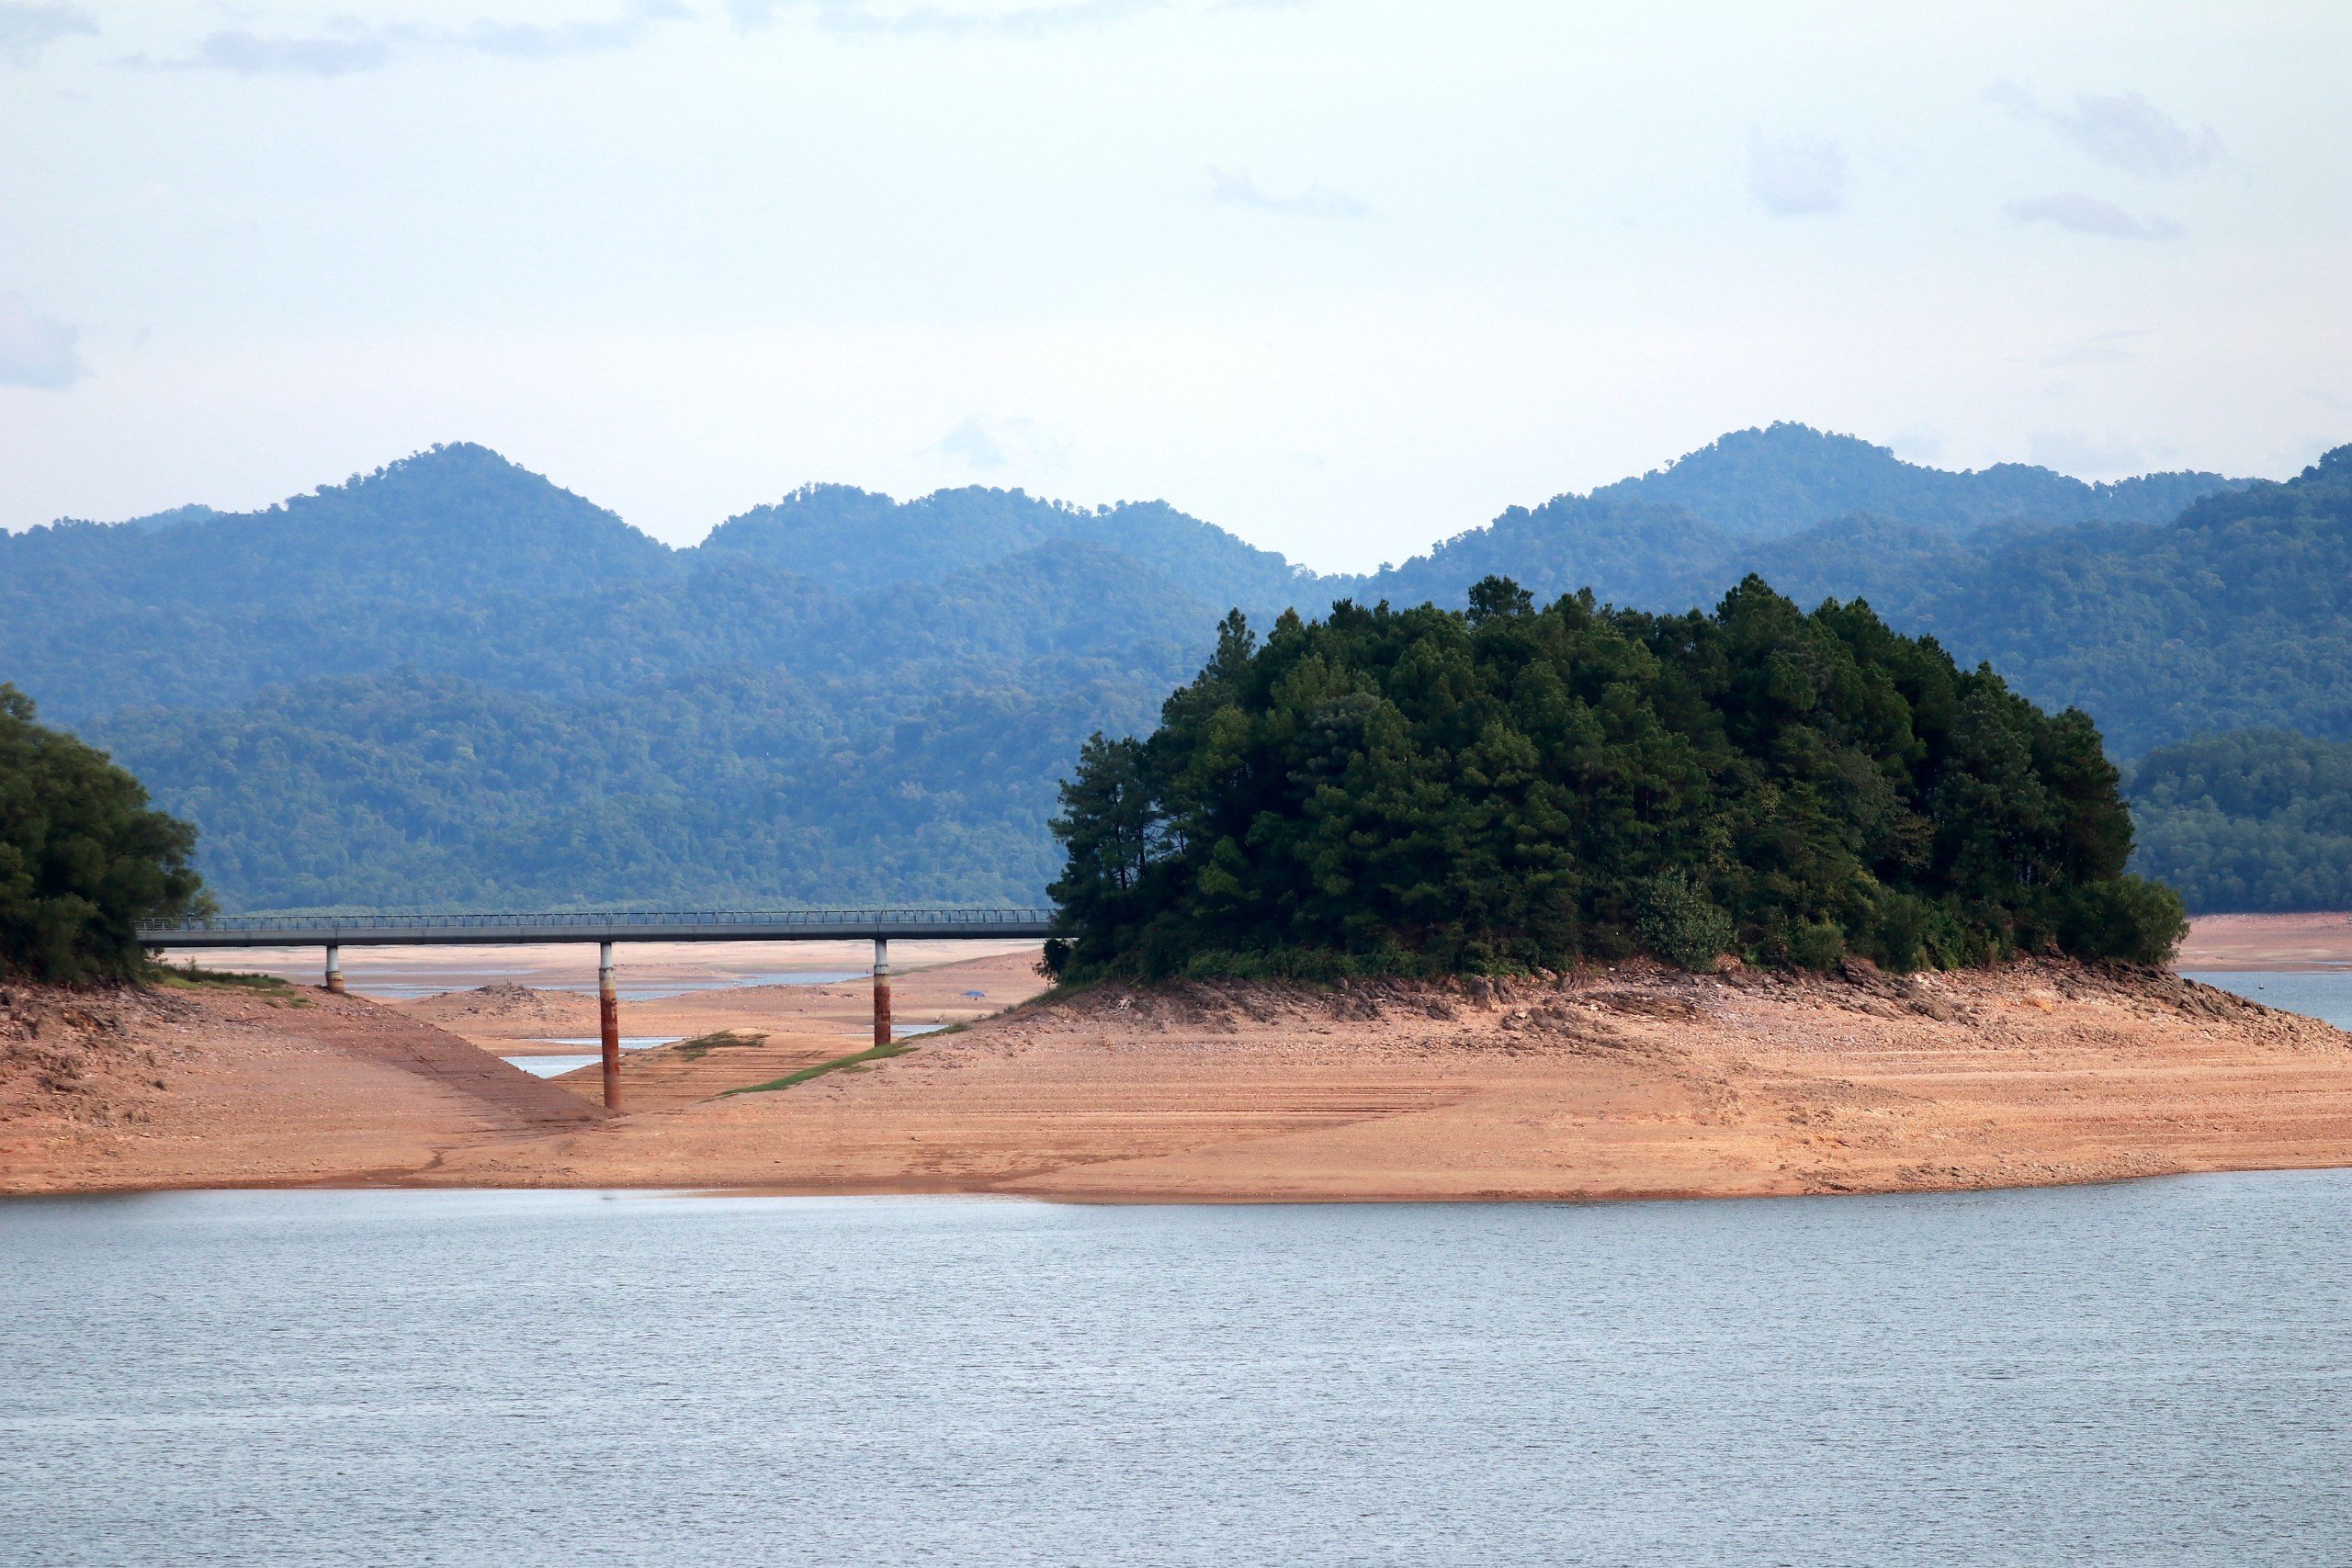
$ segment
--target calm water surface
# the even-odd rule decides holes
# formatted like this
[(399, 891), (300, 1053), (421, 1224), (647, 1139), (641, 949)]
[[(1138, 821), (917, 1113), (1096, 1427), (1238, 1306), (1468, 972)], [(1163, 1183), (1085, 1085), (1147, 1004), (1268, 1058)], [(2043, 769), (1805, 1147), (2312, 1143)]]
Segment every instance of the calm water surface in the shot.
[(11, 1564), (2337, 1564), (2352, 1562), (2351, 1174), (2199, 1177), (2106, 1188), (1949, 1196), (1610, 1205), (1093, 1208), (942, 1199), (782, 1200), (548, 1193), (237, 1192), (0, 1203), (0, 1561)]
[(2188, 977), (2233, 992), (2271, 1007), (2310, 1015), (2340, 1028), (2352, 1029), (2352, 973), (2340, 971), (2274, 972), (2240, 971), (2222, 972), (2182, 971)]

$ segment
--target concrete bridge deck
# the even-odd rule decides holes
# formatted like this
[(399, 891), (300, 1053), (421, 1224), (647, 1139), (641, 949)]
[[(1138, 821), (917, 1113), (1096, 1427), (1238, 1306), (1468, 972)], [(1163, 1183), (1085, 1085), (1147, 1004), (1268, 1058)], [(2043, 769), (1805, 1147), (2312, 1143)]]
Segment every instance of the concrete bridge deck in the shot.
[(345, 946), (598, 944), (600, 1021), (605, 1104), (619, 1109), (619, 1028), (613, 946), (625, 942), (872, 940), (875, 1049), (888, 1049), (892, 1043), (888, 940), (1042, 940), (1054, 933), (1054, 911), (1044, 909), (870, 908), (836, 910), (337, 915), (226, 917), (187, 922), (141, 922), (137, 940), (150, 950), (212, 950), (317, 945), (324, 950), (324, 987), (338, 994), (344, 990), (339, 951)]

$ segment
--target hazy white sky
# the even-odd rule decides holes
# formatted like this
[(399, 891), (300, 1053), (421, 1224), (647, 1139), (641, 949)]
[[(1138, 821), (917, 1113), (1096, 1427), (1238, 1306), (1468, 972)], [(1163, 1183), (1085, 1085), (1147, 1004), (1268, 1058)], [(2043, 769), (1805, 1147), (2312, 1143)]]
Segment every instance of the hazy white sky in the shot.
[(270, 502), (443, 440), (480, 440), (677, 543), (810, 479), (909, 493), (979, 481), (1088, 502), (1157, 496), (1322, 569), (1368, 568), (1522, 503), (1649, 468), (1725, 430), (1784, 417), (1856, 433), (1945, 467), (2032, 459), (2091, 478), (2177, 466), (2282, 476), (2352, 435), (2352, 5), (1524, 4), (1368, 0), (643, 0), (160, 5), (0, 2), (0, 525)]

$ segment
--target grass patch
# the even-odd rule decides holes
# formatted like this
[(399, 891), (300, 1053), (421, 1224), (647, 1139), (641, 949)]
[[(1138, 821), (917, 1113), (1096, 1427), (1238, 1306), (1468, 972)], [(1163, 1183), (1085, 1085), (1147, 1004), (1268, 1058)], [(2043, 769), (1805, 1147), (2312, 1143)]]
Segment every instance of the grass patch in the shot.
[(781, 1090), (838, 1070), (863, 1070), (870, 1063), (904, 1055), (914, 1048), (914, 1041), (894, 1042), (888, 1044), (877, 1046), (812, 1066), (770, 1082), (728, 1090), (714, 1098)]
[(187, 987), (205, 986), (229, 986), (267, 990), (290, 990), (290, 984), (280, 976), (257, 973), (207, 970), (191, 961), (183, 966), (162, 964), (154, 966), (154, 977), (162, 984)]
[(191, 961), (183, 966), (161, 964), (151, 966), (151, 979), (164, 987), (187, 989), (229, 988), (254, 991), (275, 1004), (300, 1008), (311, 1005), (310, 998), (300, 994), (289, 982), (278, 976), (261, 973), (207, 970)]
[(768, 1034), (746, 1031), (727, 1030), (712, 1032), (676, 1043), (672, 1048), (684, 1059), (691, 1061), (700, 1060), (711, 1051), (718, 1048), (755, 1046), (765, 1043), (769, 1038)]

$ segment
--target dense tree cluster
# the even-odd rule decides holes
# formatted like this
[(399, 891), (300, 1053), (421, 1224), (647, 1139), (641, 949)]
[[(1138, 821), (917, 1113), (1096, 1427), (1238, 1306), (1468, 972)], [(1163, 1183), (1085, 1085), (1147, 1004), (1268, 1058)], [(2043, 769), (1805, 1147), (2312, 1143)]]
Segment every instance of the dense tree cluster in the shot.
[(2191, 911), (2343, 909), (2352, 907), (2352, 747), (2283, 731), (2257, 729), (2201, 737), (2152, 751), (2131, 769), (2129, 787), (2139, 832), (2135, 868), (2178, 889)]
[(179, 917), (203, 908), (199, 881), (188, 863), (196, 837), (192, 827), (149, 808), (147, 795), (136, 779), (72, 736), (37, 724), (34, 705), (13, 686), (0, 683), (0, 973), (62, 983), (136, 976), (145, 967), (135, 928), (141, 919)]
[(2028, 950), (2153, 963), (2169, 954), (2184, 928), (2177, 897), (2125, 873), (2132, 826), (2094, 725), (2080, 712), (2045, 715), (1985, 670), (1962, 671), (1938, 645), (1893, 634), (1865, 604), (1831, 602), (1809, 615), (1751, 578), (1711, 613), (1665, 616), (1599, 608), (1588, 593), (1539, 608), (1508, 579), (1473, 588), (1468, 613), (1340, 604), (1319, 624), (1284, 615), (1261, 649), (1237, 613), (1200, 677), (1170, 696), (1148, 739), (1091, 740), (1054, 826), (1069, 859), (1053, 890), (1072, 934), (1051, 953), (1065, 976), (1396, 973), (1549, 966), (1647, 952), (1695, 968), (1729, 951), (1762, 963), (1826, 967), (1855, 953), (1895, 968), (1973, 964)]

